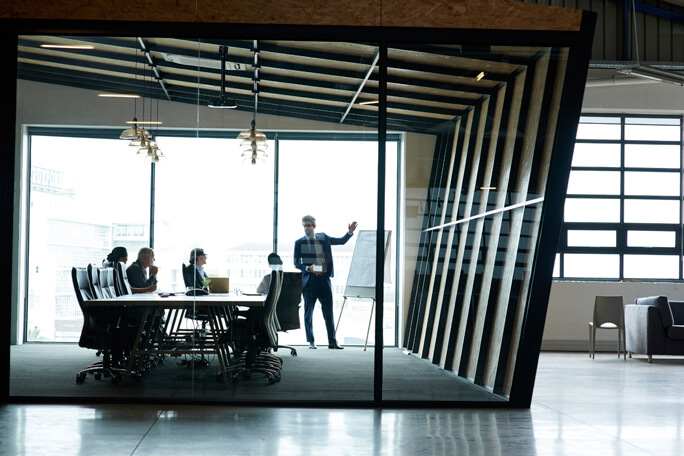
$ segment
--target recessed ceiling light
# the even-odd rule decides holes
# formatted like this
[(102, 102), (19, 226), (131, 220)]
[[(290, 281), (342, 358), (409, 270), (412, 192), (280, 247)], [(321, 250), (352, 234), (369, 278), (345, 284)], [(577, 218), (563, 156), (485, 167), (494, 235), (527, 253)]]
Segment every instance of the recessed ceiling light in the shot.
[(136, 120), (134, 121), (126, 121), (127, 124), (139, 124), (158, 125), (163, 124), (163, 122), (161, 121), (140, 121)]
[(90, 45), (69, 45), (49, 44), (42, 44), (39, 46), (43, 48), (66, 49), (89, 50), (95, 49), (94, 48), (94, 46)]
[(99, 97), (110, 98), (140, 98), (140, 95), (134, 94), (127, 94), (107, 93), (102, 93), (98, 94)]
[(366, 100), (368, 101), (359, 102), (359, 105), (368, 105), (375, 104), (379, 103), (379, 100)]
[(488, 187), (480, 187), (480, 190), (496, 190), (496, 187), (490, 186)]
[(486, 73), (485, 72), (481, 72), (475, 77), (476, 81), (479, 81), (485, 77)]

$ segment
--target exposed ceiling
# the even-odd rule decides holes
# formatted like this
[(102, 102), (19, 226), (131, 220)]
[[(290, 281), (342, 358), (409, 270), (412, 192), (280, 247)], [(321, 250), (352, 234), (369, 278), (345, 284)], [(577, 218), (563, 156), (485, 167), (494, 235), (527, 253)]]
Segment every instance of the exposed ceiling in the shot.
[[(341, 42), (311, 42), (232, 40), (205, 40), (168, 38), (23, 36), (19, 38), (18, 59), (18, 78), (103, 92), (133, 94), (176, 102), (206, 105), (221, 92), (220, 46), (227, 46), (226, 94), (237, 101), (237, 109), (251, 112), (254, 108), (254, 89), (258, 90), (258, 112), (371, 127), (377, 127), (377, 104), (361, 104), (377, 100), (379, 87), (378, 48), (372, 44)], [(391, 47), (388, 52), (388, 128), (410, 131), (430, 131), (472, 109), (547, 52), (548, 48), (488, 46), (418, 46)], [(92, 45), (93, 49), (60, 49), (40, 47), (46, 45)], [(258, 54), (258, 79), (255, 84), (255, 54)]]

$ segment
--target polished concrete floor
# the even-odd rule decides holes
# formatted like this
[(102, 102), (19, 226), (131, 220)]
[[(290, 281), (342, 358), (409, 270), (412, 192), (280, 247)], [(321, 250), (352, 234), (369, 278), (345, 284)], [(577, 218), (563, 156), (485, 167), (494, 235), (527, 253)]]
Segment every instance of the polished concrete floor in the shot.
[(593, 361), (581, 353), (542, 353), (532, 407), (528, 410), (475, 409), (443, 410), (257, 408), (218, 406), (176, 406), (109, 404), (86, 406), (56, 405), (9, 405), (0, 407), (0, 455), (218, 455), (235, 454), (274, 455), (363, 455), (367, 454), (412, 455), (684, 455), (684, 397), (681, 386), (684, 357), (656, 357), (651, 365), (642, 357), (619, 361), (615, 354), (599, 353)]

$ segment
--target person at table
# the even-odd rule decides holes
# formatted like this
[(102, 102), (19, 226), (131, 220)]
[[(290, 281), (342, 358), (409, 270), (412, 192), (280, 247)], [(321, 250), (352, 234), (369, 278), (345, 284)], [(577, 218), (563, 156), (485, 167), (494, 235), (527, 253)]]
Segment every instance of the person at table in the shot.
[(158, 267), (153, 265), (155, 259), (153, 250), (149, 248), (141, 248), (138, 253), (138, 257), (136, 261), (131, 264), (126, 270), (129, 283), (133, 289), (144, 289), (135, 292), (154, 292), (157, 288), (157, 279)]
[(333, 300), (330, 280), (334, 274), (331, 245), (343, 245), (351, 238), (358, 222), (353, 222), (348, 225), (348, 231), (343, 237), (337, 238), (331, 237), (324, 233), (315, 233), (316, 220), (312, 215), (307, 215), (302, 218), (302, 224), (305, 236), (295, 241), (294, 252), (294, 266), (303, 272), (304, 317), (306, 337), (310, 349), (316, 349), (314, 338), (312, 319), (316, 300), (320, 301), (327, 332), (329, 349), (344, 349), (336, 342), (333, 315)]
[[(274, 253), (268, 254), (268, 263), (270, 268), (274, 270), (282, 270), (282, 260), (278, 254)], [(257, 288), (257, 293), (267, 293), (269, 289), (271, 280), (271, 273), (265, 275), (260, 283)]]
[(186, 287), (195, 288), (203, 288), (204, 280), (208, 277), (203, 267), (207, 262), (207, 253), (201, 248), (196, 248), (191, 250), (189, 260), (183, 271), (184, 282)]
[(103, 266), (108, 267), (116, 267), (116, 263), (122, 262), (126, 265), (128, 258), (128, 253), (126, 248), (122, 246), (117, 246), (119, 247), (114, 247), (112, 251), (107, 255), (106, 260), (103, 261)]

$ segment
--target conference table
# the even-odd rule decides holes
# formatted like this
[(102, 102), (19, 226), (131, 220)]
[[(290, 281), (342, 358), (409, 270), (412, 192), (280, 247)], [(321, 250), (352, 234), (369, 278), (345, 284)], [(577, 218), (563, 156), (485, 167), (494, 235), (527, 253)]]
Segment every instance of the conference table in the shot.
[[(237, 307), (259, 308), (264, 306), (266, 295), (247, 295), (230, 293), (224, 294), (211, 294), (203, 296), (188, 296), (183, 293), (140, 293), (109, 298), (105, 298), (85, 301), (86, 306), (129, 308), (139, 308), (143, 310), (137, 332), (123, 379), (123, 383), (127, 382), (133, 371), (137, 359), (150, 355), (216, 354), (219, 362), (220, 373), (225, 384), (229, 382), (226, 368), (230, 361), (230, 353), (226, 344), (219, 340), (221, 335), (225, 333), (232, 317), (232, 308)], [(208, 319), (207, 342), (196, 345), (184, 346), (182, 336), (178, 335), (184, 309), (193, 306), (206, 308)], [(149, 333), (164, 335), (160, 338), (152, 341), (146, 338)], [(170, 311), (166, 319), (162, 318), (166, 310)]]

